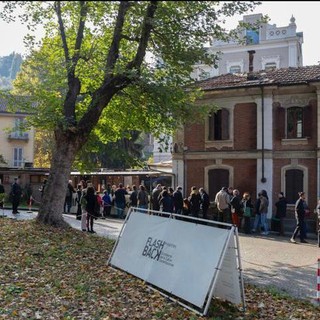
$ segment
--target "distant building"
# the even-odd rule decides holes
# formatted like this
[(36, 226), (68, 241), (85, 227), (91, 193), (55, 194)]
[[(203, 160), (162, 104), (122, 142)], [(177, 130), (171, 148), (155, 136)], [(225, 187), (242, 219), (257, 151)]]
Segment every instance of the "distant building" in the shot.
[[(217, 192), (224, 186), (230, 186), (239, 189), (241, 193), (248, 191), (254, 200), (262, 189), (267, 190), (270, 203), (268, 215), (270, 219), (275, 210), (274, 204), (280, 191), (284, 192), (288, 202), (288, 217), (294, 222), (294, 207), (299, 191), (305, 191), (307, 198), (307, 202), (311, 211), (315, 208), (320, 195), (320, 98), (320, 65), (313, 66), (281, 68), (269, 71), (253, 71), (246, 74), (225, 74), (198, 82), (198, 86), (205, 92), (198, 104), (212, 102), (220, 107), (219, 111), (208, 115), (207, 119), (201, 123), (186, 126), (175, 143), (177, 152), (173, 154), (173, 170), (178, 184), (184, 184), (185, 190), (190, 190), (191, 186), (203, 186), (208, 192), (212, 202)], [(314, 230), (315, 215), (310, 215), (310, 232)]]
[[(274, 24), (263, 23), (259, 30), (243, 30), (239, 38), (247, 40), (242, 44), (237, 41), (224, 42), (224, 41), (212, 39), (210, 45), (207, 49), (209, 53), (216, 53), (221, 52), (219, 55), (220, 59), (217, 62), (218, 68), (206, 65), (200, 63), (195, 66), (191, 76), (197, 80), (201, 80), (222, 74), (233, 73), (243, 73), (249, 71), (248, 51), (254, 51), (255, 57), (253, 63), (253, 69), (257, 71), (260, 70), (269, 70), (290, 67), (299, 67), (303, 66), (302, 46), (303, 42), (303, 32), (297, 32), (297, 28), (294, 17), (291, 18), (288, 26), (279, 27)], [(253, 14), (244, 16), (242, 22), (253, 24), (262, 18), (262, 14)]]
[(34, 138), (35, 132), (33, 128), (27, 131), (23, 131), (20, 126), (24, 121), (27, 114), (18, 112), (12, 113), (8, 111), (8, 103), (4, 98), (0, 98), (0, 154), (5, 162), (0, 162), (0, 167), (21, 168), (33, 166), (34, 154)]
[[(290, 67), (301, 67), (303, 64), (302, 50), (303, 38), (303, 32), (297, 32), (297, 26), (295, 22), (295, 18), (291, 17), (288, 26), (279, 27), (274, 24), (263, 23), (258, 31), (252, 30), (243, 30), (240, 36), (241, 39), (246, 39), (245, 43), (239, 43), (239, 41), (224, 42), (219, 40), (212, 39), (210, 45), (207, 49), (209, 53), (214, 53), (221, 52), (219, 61), (217, 62), (218, 68), (206, 65), (200, 63), (194, 66), (194, 69), (191, 75), (195, 80), (203, 80), (212, 77), (224, 74), (238, 74), (262, 70), (269, 71), (275, 69)], [(154, 148), (154, 161), (157, 162), (167, 161), (173, 158), (171, 152), (167, 152), (159, 153), (158, 148), (157, 141), (155, 141)], [(243, 22), (253, 24), (262, 18), (262, 14), (252, 14), (243, 16)]]

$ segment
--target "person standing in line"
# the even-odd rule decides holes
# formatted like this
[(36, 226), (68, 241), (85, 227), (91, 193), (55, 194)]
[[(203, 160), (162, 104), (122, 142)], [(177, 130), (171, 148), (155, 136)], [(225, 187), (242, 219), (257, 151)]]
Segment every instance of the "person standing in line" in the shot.
[(230, 201), (231, 207), (231, 213), (232, 223), (237, 226), (238, 229), (240, 229), (241, 225), (242, 208), (241, 202), (240, 193), (238, 189), (234, 189), (233, 191), (233, 195)]
[(260, 233), (263, 235), (269, 235), (267, 217), (269, 202), (265, 189), (260, 192), (259, 199), (260, 197), (260, 204), (259, 209), (261, 221), (261, 225), (264, 229), (264, 231)]
[(191, 216), (198, 218), (199, 216), (200, 207), (201, 203), (201, 198), (196, 186), (192, 186), (190, 195), (188, 199), (190, 203), (190, 206)]
[(87, 202), (84, 196), (86, 195), (87, 189), (90, 186), (92, 186), (92, 184), (90, 180), (86, 180), (88, 181), (82, 181), (82, 195), (80, 201), (82, 213), (81, 218), (81, 227), (82, 231), (86, 231), (87, 229), (86, 225), (87, 223), (87, 213), (86, 208)]
[(0, 207), (2, 210), (4, 206), (4, 202), (5, 190), (1, 180), (0, 178)]
[(241, 202), (242, 203), (244, 222), (244, 230), (245, 234), (250, 234), (251, 232), (251, 219), (253, 208), (252, 202), (251, 201), (251, 197), (249, 192), (244, 192)]
[(215, 198), (215, 202), (217, 206), (218, 212), (218, 221), (220, 222), (224, 222), (231, 223), (231, 220), (229, 206), (229, 197), (228, 192), (227, 194), (228, 189), (227, 187), (223, 187), (216, 195)]
[(93, 224), (93, 222), (96, 217), (97, 219), (97, 212), (96, 210), (99, 205), (97, 197), (94, 190), (93, 186), (91, 186), (87, 188), (86, 193), (83, 198), (86, 200), (86, 208), (87, 216), (86, 223), (87, 231), (91, 233), (96, 233), (93, 229), (94, 222)]
[(115, 192), (114, 194), (115, 198), (114, 200), (118, 218), (123, 219), (125, 216), (125, 211), (126, 201), (125, 196), (127, 193), (126, 189), (124, 188), (122, 183), (119, 183), (118, 187)]
[(275, 216), (278, 220), (279, 218), (279, 234), (280, 236), (284, 236), (284, 219), (286, 215), (287, 205), (287, 201), (285, 197), (284, 196), (283, 192), (279, 192), (278, 196), (278, 200), (275, 204), (276, 210), (276, 214)]
[(159, 196), (162, 191), (162, 187), (161, 184), (158, 184), (152, 191), (151, 197), (152, 209), (152, 210), (159, 211), (160, 211)]
[(202, 215), (203, 219), (208, 219), (207, 213), (210, 205), (210, 201), (209, 196), (202, 186), (199, 190), (199, 192), (201, 200), (201, 205), (200, 207), (202, 211)]
[(136, 185), (132, 185), (132, 191), (129, 198), (130, 202), (130, 206), (133, 207), (137, 207), (138, 201), (137, 203), (138, 199), (137, 198), (138, 194)]
[(173, 213), (174, 209), (174, 203), (173, 198), (169, 193), (167, 190), (164, 190), (162, 194), (162, 197), (160, 201), (160, 207), (162, 207), (162, 211), (165, 212), (169, 213)]
[(180, 186), (179, 185), (173, 193), (174, 212), (174, 213), (178, 214), (182, 214), (183, 208), (183, 202), (182, 187)]
[(14, 178), (14, 182), (11, 187), (12, 205), (12, 213), (15, 214), (19, 213), (18, 210), (18, 206), (19, 206), (22, 194), (22, 189), (20, 185), (19, 180), (18, 178)]
[(298, 233), (299, 233), (301, 243), (308, 243), (305, 239), (306, 232), (305, 229), (305, 211), (306, 211), (308, 207), (305, 198), (305, 192), (300, 192), (298, 193), (299, 197), (295, 204), (295, 216), (297, 224), (291, 238), (290, 237), (290, 242), (295, 243), (296, 243), (295, 239)]
[(69, 214), (72, 206), (73, 193), (76, 192), (72, 184), (72, 180), (69, 180), (68, 182), (66, 194), (64, 206), (64, 212)]
[(148, 204), (149, 202), (148, 197), (148, 193), (146, 191), (144, 186), (142, 185), (140, 185), (139, 188), (139, 190), (137, 194), (137, 202), (138, 208), (147, 209), (148, 209)]
[(112, 197), (110, 191), (111, 190), (106, 189), (102, 198), (103, 204), (103, 218), (106, 218), (110, 216), (111, 215), (112, 201)]
[(76, 218), (77, 220), (81, 220), (82, 212), (81, 202), (82, 192), (82, 184), (79, 183), (77, 186), (77, 191), (76, 189), (77, 196), (76, 200), (77, 204), (77, 209)]
[(269, 234), (268, 230), (268, 226), (267, 217), (269, 203), (268, 196), (266, 190), (261, 190), (258, 195), (258, 198), (255, 205), (256, 213), (254, 224), (252, 231), (254, 234), (256, 231), (260, 224), (262, 229), (263, 227), (263, 231), (261, 231), (262, 236), (263, 235), (267, 235)]

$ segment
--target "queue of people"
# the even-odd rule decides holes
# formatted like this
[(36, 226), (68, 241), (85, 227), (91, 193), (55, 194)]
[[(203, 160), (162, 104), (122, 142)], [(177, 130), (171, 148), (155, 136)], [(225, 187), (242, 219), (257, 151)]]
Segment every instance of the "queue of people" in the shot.
[[(210, 206), (214, 208), (215, 213), (212, 218), (217, 221), (235, 225), (239, 230), (247, 234), (256, 233), (260, 231), (261, 235), (269, 235), (269, 223), (267, 216), (270, 205), (267, 190), (261, 190), (258, 194), (258, 198), (253, 201), (249, 192), (244, 192), (241, 198), (239, 190), (231, 187), (222, 187), (215, 196), (214, 202), (210, 203), (209, 196), (203, 187), (199, 188), (192, 186), (188, 196), (184, 198), (181, 186), (177, 186), (175, 190), (170, 187), (163, 186), (159, 184), (148, 194), (144, 185), (138, 187), (134, 185), (125, 187), (120, 182), (117, 186), (108, 184), (101, 195), (97, 192), (90, 181), (81, 181), (75, 189), (69, 179), (64, 206), (64, 213), (70, 213), (75, 194), (77, 207), (76, 216), (81, 222), (82, 230), (94, 233), (93, 227), (95, 219), (111, 217), (111, 211), (113, 207), (117, 218), (125, 219), (125, 208), (134, 207), (178, 214), (182, 216), (189, 216), (197, 218), (210, 219), (208, 212)], [(289, 241), (295, 244), (298, 236), (301, 243), (307, 243), (306, 218), (310, 213), (304, 192), (299, 192), (297, 200), (294, 207), (295, 211), (296, 226)], [(284, 218), (286, 217), (287, 201), (283, 193), (279, 191), (277, 200), (275, 204), (275, 219), (278, 223), (279, 236), (284, 236)], [(10, 198), (13, 214), (17, 213), (22, 194), (22, 189), (17, 177), (11, 185)], [(47, 182), (45, 178), (40, 189), (42, 196)], [(320, 199), (316, 209), (320, 220)], [(0, 181), (0, 194), (4, 193), (4, 189)], [(0, 205), (4, 205), (2, 200)]]
[[(81, 230), (86, 231), (93, 232), (93, 220), (99, 217), (106, 218), (111, 216), (111, 210), (113, 207), (117, 218), (125, 219), (125, 207), (134, 207), (169, 213), (181, 214), (183, 216), (189, 216), (197, 218), (210, 219), (208, 212), (210, 205), (209, 196), (202, 186), (200, 189), (193, 185), (188, 196), (184, 198), (181, 185), (175, 189), (158, 184), (149, 195), (143, 184), (138, 187), (134, 185), (125, 187), (121, 183), (117, 186), (108, 184), (101, 198), (94, 190), (91, 183), (89, 187), (89, 196), (86, 192), (88, 187), (84, 187), (85, 184), (83, 180), (72, 192), (77, 192), (77, 200), (78, 206), (77, 215), (77, 219), (82, 219), (85, 212), (86, 221)], [(266, 190), (261, 190), (258, 194), (258, 198), (253, 201), (249, 192), (244, 192), (241, 198), (239, 190), (231, 187), (222, 187), (220, 191), (215, 195), (214, 204), (216, 214), (213, 217), (214, 220), (235, 225), (238, 229), (246, 234), (250, 234), (259, 232), (263, 235), (269, 235), (269, 222), (267, 218), (269, 207), (269, 198)], [(291, 243), (296, 243), (296, 238), (299, 234), (300, 242), (306, 243), (306, 229), (305, 216), (308, 209), (305, 200), (305, 193), (301, 192), (295, 205), (296, 227), (290, 239)], [(284, 236), (284, 218), (286, 217), (287, 201), (282, 191), (278, 193), (278, 199), (275, 203), (276, 212), (274, 217), (279, 223), (278, 227), (279, 235)], [(91, 187), (98, 198), (98, 203), (95, 208), (93, 203)], [(66, 196), (66, 210), (69, 211), (68, 200)], [(71, 181), (69, 181), (68, 190), (72, 187)], [(317, 208), (320, 214), (320, 200)], [(84, 206), (82, 198), (86, 201)]]

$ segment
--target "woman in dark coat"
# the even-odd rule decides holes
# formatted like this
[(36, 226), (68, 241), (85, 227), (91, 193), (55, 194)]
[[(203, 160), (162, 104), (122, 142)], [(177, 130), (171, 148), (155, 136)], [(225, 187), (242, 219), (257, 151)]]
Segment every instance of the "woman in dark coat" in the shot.
[(191, 215), (194, 217), (198, 218), (199, 216), (200, 207), (201, 203), (201, 197), (196, 187), (194, 185), (192, 188), (191, 186), (191, 191), (190, 195), (188, 199), (190, 203), (190, 207)]
[(173, 197), (167, 192), (169, 191), (164, 190), (162, 194), (162, 197), (160, 201), (160, 206), (162, 206), (162, 211), (165, 212), (173, 213), (174, 211), (174, 204)]
[(100, 208), (94, 188), (90, 186), (90, 187), (87, 188), (86, 193), (84, 197), (86, 201), (87, 223), (87, 231), (92, 233), (96, 233), (93, 229), (93, 221), (98, 217), (97, 208)]
[(280, 192), (278, 195), (279, 200), (275, 203), (276, 209), (276, 218), (279, 219), (279, 234), (280, 236), (284, 236), (284, 219), (286, 215), (287, 205), (287, 201), (285, 197), (284, 196), (283, 192)]

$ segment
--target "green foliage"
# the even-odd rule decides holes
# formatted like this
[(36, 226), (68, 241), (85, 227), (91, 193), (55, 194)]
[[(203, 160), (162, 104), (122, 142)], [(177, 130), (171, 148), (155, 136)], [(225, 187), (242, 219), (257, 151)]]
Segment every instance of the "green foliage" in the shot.
[[(39, 48), (35, 47), (34, 37), (28, 34), (25, 40), (31, 50), (14, 84), (13, 95), (26, 95), (30, 97), (28, 103), (21, 105), (17, 100), (17, 107), (31, 114), (27, 119), (28, 123), (38, 128), (63, 133), (68, 137), (75, 136), (69, 142), (77, 144), (76, 151), (79, 159), (84, 159), (83, 151), (92, 151), (110, 142), (105, 153), (116, 154), (120, 146), (127, 141), (129, 132), (137, 131), (150, 132), (156, 137), (166, 134), (172, 135), (185, 121), (201, 121), (215, 107), (211, 105), (195, 108), (195, 101), (202, 95), (197, 89), (189, 87), (193, 82), (190, 76), (193, 65), (199, 61), (215, 66), (217, 57), (206, 50), (205, 45), (209, 38), (227, 40), (236, 34), (229, 34), (223, 26), (224, 17), (244, 13), (260, 3), (236, 1), (231, 3), (210, 1), (105, 1), (83, 1), (35, 2), (12, 1), (4, 3), (4, 9), (0, 14), (0, 18), (6, 20), (15, 19), (14, 8), (21, 7), (23, 12), (20, 16), (32, 31), (39, 23), (46, 32)], [(82, 156), (78, 153), (82, 147)], [(55, 141), (56, 146), (62, 142)]]
[(77, 157), (75, 163), (75, 167), (83, 171), (93, 170), (97, 168), (120, 169), (125, 169), (132, 168), (136, 166), (141, 168), (143, 166), (142, 157), (142, 152), (143, 144), (137, 140), (139, 140), (140, 132), (136, 131), (131, 131), (123, 134), (123, 138), (116, 140), (118, 141), (103, 143), (94, 138), (87, 143), (87, 144), (81, 151)]

